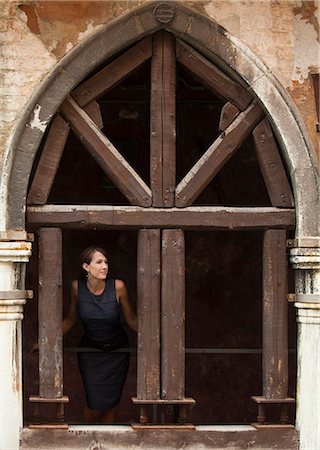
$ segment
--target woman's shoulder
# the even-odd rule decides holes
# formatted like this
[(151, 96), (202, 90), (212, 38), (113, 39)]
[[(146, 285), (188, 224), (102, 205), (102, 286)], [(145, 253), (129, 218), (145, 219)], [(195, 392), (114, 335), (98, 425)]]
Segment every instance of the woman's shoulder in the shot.
[(119, 279), (114, 279), (114, 281), (116, 289), (123, 289), (125, 286), (125, 282), (124, 284), (123, 280)]

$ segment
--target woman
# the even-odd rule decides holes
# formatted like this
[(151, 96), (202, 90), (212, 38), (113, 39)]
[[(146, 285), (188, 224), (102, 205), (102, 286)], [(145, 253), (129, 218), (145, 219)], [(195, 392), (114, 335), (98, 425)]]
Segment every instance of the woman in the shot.
[[(79, 366), (85, 388), (87, 403), (85, 411), (85, 422), (90, 423), (114, 423), (114, 409), (120, 401), (121, 395), (128, 369), (129, 353), (109, 351), (117, 348), (129, 346), (127, 336), (121, 325), (120, 318), (121, 311), (127, 323), (133, 330), (137, 331), (137, 318), (130, 305), (126, 287), (123, 281), (108, 277), (109, 266), (105, 250), (99, 247), (91, 246), (84, 250), (79, 258), (86, 277), (79, 280), (73, 280), (71, 290), (71, 299), (68, 313), (63, 323), (63, 334), (67, 333), (74, 325), (79, 317), (85, 330), (80, 345), (84, 347), (92, 347), (94, 351), (82, 352), (78, 353)], [(103, 350), (98, 353), (96, 349)]]

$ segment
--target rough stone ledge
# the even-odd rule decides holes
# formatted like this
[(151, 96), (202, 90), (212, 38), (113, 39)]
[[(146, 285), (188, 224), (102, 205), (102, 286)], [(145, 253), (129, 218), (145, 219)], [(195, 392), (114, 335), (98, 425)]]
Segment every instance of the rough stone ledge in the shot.
[(135, 431), (129, 426), (122, 425), (104, 426), (81, 426), (71, 425), (67, 430), (37, 429), (22, 428), (20, 435), (20, 450), (40, 449), (44, 450), (73, 449), (82, 450), (86, 449), (113, 450), (132, 450), (136, 449), (159, 450), (177, 449), (192, 450), (218, 449), (241, 450), (249, 448), (253, 450), (271, 450), (275, 449), (290, 450), (296, 450), (298, 446), (297, 432), (293, 426), (268, 426), (258, 430), (253, 426), (234, 425), (228, 426), (197, 426), (195, 430), (184, 430), (170, 429), (160, 430), (149, 429)]

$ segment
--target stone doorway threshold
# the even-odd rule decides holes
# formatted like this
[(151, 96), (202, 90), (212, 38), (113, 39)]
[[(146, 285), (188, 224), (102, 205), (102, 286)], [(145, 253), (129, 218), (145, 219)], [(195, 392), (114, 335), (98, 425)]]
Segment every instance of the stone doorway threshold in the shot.
[(35, 429), (25, 427), (20, 432), (20, 450), (58, 450), (62, 449), (67, 450), (127, 450), (143, 449), (150, 450), (169, 450), (173, 449), (194, 450), (219, 449), (241, 450), (245, 449), (256, 450), (271, 450), (275, 449), (288, 450), (298, 450), (298, 438), (296, 429), (292, 426), (272, 426), (256, 427), (249, 425), (214, 425), (196, 426), (190, 429), (174, 427), (170, 428), (151, 428), (135, 429), (129, 425), (69, 425), (69, 427), (62, 429), (39, 428)]

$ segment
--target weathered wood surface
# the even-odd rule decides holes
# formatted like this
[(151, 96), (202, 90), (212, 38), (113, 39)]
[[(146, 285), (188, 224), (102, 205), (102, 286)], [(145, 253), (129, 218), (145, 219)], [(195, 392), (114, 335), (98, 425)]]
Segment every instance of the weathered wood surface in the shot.
[(97, 101), (94, 100), (89, 103), (83, 108), (89, 116), (100, 129), (102, 129), (104, 125), (102, 116), (100, 106)]
[(270, 126), (268, 120), (264, 119), (253, 131), (253, 136), (255, 144), (258, 161), (272, 205), (278, 207), (294, 207), (294, 202), (291, 190), (283, 164)]
[(172, 35), (161, 31), (156, 34), (153, 38), (153, 54), (151, 64), (151, 106), (150, 153), (150, 171), (151, 185), (153, 200), (153, 206), (158, 207), (170, 207), (174, 205), (175, 178), (176, 168), (176, 103), (175, 99), (176, 95), (176, 65), (174, 39)]
[(234, 105), (230, 102), (227, 102), (223, 107), (221, 111), (219, 123), (219, 130), (224, 132), (240, 113), (240, 110)]
[(180, 229), (175, 229), (171, 230), (163, 230), (162, 235), (162, 268), (161, 291), (161, 398), (166, 400), (181, 399), (185, 398), (185, 261), (184, 232)]
[(69, 132), (69, 126), (63, 118), (58, 114), (56, 114), (51, 124), (46, 140), (29, 192), (27, 199), (27, 204), (44, 204), (47, 202), (59, 165), (68, 136)]
[(138, 238), (137, 275), (137, 292), (138, 304), (137, 313), (139, 322), (138, 329), (137, 373), (137, 397), (141, 400), (155, 400), (160, 398), (160, 263), (160, 229), (150, 230), (143, 229), (139, 231)]
[(62, 336), (62, 316), (63, 312), (62, 289), (62, 234), (60, 229), (54, 228), (40, 228), (39, 233), (39, 262), (39, 292), (38, 298), (39, 306), (39, 334), (38, 338), (39, 344), (39, 396), (42, 398), (54, 399), (63, 397), (63, 359)]
[(194, 74), (198, 78), (201, 83), (219, 97), (230, 101), (242, 111), (246, 109), (252, 100), (252, 96), (247, 90), (230, 78), (219, 69), (211, 63), (194, 49), (184, 42), (178, 39), (177, 38), (176, 49), (177, 61)]
[(269, 207), (248, 207), (244, 208), (228, 207), (201, 207), (173, 208), (169, 209), (163, 208), (143, 208), (131, 206), (63, 205), (45, 205), (43, 206), (31, 206), (27, 208), (27, 220), (29, 225), (46, 226), (58, 226), (62, 228), (91, 229), (120, 228), (145, 228), (166, 227), (173, 228), (182, 227), (188, 229), (214, 229), (218, 230), (227, 229), (239, 230), (246, 229), (285, 228), (292, 229), (295, 224), (295, 209), (284, 209)]
[(83, 109), (80, 108), (73, 99), (69, 97), (60, 107), (61, 112), (69, 123), (72, 129), (79, 138), (84, 146), (112, 181), (116, 184), (119, 189), (128, 199), (130, 203), (142, 206), (150, 206), (152, 201), (151, 196), (151, 190), (101, 131)]
[(176, 188), (176, 206), (183, 207), (190, 205), (199, 195), (233, 155), (249, 135), (255, 126), (262, 118), (264, 114), (259, 104), (253, 103), (233, 121), (231, 125), (217, 138), (204, 154), (190, 170)]
[(88, 80), (81, 84), (78, 88), (73, 91), (72, 95), (79, 105), (83, 107), (93, 100), (101, 96), (114, 87), (129, 76), (149, 59), (152, 54), (152, 46), (151, 37), (146, 37), (100, 71)]
[(287, 294), (287, 268), (286, 245), (286, 230), (267, 230), (264, 237), (263, 256), (263, 396), (267, 399), (287, 398), (288, 382), (288, 355)]

